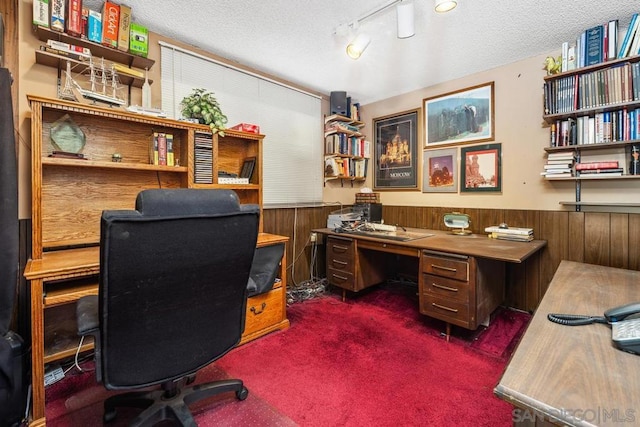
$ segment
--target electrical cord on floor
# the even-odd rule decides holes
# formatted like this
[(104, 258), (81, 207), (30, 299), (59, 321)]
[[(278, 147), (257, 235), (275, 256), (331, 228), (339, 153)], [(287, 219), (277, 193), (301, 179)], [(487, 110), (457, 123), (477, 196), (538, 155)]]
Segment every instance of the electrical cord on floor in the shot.
[(321, 295), (326, 291), (326, 286), (327, 282), (325, 278), (320, 280), (309, 280), (288, 289), (287, 290), (287, 305), (308, 300)]
[(570, 326), (578, 326), (591, 324), (598, 323), (609, 324), (604, 316), (590, 316), (586, 315), (566, 314), (559, 314), (549, 313), (547, 317), (549, 321), (563, 325)]

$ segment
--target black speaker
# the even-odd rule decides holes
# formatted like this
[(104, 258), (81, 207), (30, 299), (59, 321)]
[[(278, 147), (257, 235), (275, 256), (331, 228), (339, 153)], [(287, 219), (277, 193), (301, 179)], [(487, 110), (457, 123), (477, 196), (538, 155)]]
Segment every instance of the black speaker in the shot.
[(337, 114), (341, 115), (346, 116), (348, 111), (347, 108), (347, 91), (332, 91), (330, 94), (330, 114)]

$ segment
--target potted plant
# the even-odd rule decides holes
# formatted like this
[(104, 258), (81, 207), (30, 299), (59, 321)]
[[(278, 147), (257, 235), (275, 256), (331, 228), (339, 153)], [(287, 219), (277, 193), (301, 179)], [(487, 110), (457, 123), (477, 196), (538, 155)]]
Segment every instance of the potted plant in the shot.
[(198, 119), (200, 123), (209, 125), (213, 134), (220, 133), (221, 136), (224, 136), (224, 127), (227, 122), (227, 117), (222, 112), (219, 104), (213, 93), (201, 88), (195, 88), (191, 94), (183, 98), (181, 102), (182, 111), (182, 115), (186, 118)]

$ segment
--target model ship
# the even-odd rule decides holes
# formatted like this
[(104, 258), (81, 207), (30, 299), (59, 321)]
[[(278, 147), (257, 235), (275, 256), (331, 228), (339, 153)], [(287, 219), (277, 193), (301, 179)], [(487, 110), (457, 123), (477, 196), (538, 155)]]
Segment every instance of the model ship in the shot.
[(118, 75), (113, 66), (109, 70), (105, 67), (103, 58), (99, 69), (94, 64), (93, 59), (90, 59), (88, 68), (89, 74), (89, 88), (83, 87), (72, 77), (69, 62), (67, 66), (65, 87), (61, 91), (60, 97), (64, 99), (70, 99), (73, 90), (77, 91), (83, 98), (96, 102), (101, 102), (113, 106), (123, 106), (127, 104), (127, 100), (118, 95), (122, 88), (119, 82)]

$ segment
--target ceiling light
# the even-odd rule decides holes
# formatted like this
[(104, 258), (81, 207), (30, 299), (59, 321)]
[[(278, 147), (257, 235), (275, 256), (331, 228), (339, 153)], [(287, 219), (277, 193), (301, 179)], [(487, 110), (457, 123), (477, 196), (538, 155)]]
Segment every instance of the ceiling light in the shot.
[(453, 9), (457, 6), (457, 0), (435, 0), (435, 11), (441, 13), (447, 12)]
[(361, 33), (347, 46), (346, 50), (349, 57), (353, 59), (358, 59), (367, 47), (371, 40), (369, 36), (365, 33)]
[(396, 5), (397, 19), (397, 38), (407, 38), (411, 37), (415, 34), (414, 27), (414, 3), (401, 2)]

